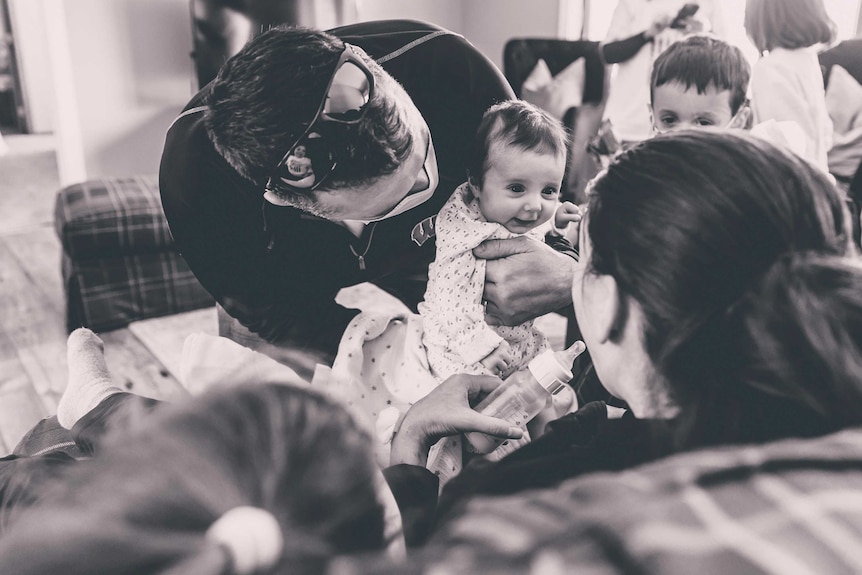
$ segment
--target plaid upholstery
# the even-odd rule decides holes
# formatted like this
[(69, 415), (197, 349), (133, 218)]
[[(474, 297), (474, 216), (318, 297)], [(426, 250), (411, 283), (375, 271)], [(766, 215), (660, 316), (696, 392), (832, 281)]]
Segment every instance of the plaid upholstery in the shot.
[[(396, 572), (487, 573), (616, 573), (711, 574), (750, 573), (799, 574), (862, 573), (862, 430), (849, 430), (813, 440), (789, 440), (761, 446), (706, 450), (668, 458), (627, 472), (594, 474), (570, 480), (555, 488), (522, 493), (515, 496), (475, 498), (461, 517), (439, 527), (437, 534), (408, 567)], [(380, 573), (397, 571), (380, 558), (360, 562), (358, 573)]]
[(58, 192), (55, 205), (55, 227), (63, 248), (62, 271), (66, 295), (66, 320), (69, 331), (82, 325), (98, 331), (120, 328), (135, 320), (192, 310), (213, 304), (213, 298), (205, 291), (174, 247), (168, 226), (162, 210), (156, 175), (129, 178), (105, 178), (68, 186)]
[(108, 178), (88, 181), (66, 187), (58, 193), (55, 208), (55, 227), (65, 252), (76, 260), (108, 257), (117, 255), (161, 251), (172, 246), (173, 242), (161, 205), (157, 175), (126, 178)]

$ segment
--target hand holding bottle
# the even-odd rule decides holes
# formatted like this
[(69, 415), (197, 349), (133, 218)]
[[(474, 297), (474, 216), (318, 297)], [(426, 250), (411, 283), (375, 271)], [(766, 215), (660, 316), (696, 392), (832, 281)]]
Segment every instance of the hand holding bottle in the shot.
[[(523, 427), (550, 404), (551, 397), (564, 389), (573, 376), (571, 368), (575, 358), (585, 350), (585, 344), (581, 341), (577, 341), (568, 349), (556, 352), (549, 349), (531, 360), (527, 367), (513, 374), (483, 400), (474, 409), (482, 415), (504, 420), (514, 426)], [(491, 452), (506, 439), (479, 432), (465, 433), (465, 437), (476, 453), (485, 454)]]
[(466, 432), (476, 431), (505, 439), (519, 439), (523, 434), (523, 430), (503, 420), (478, 413), (469, 406), (480, 397), (491, 392), (501, 384), (502, 380), (492, 376), (459, 374), (450, 377), (409, 408), (393, 438), (389, 464), (394, 465), (402, 463), (421, 466), (426, 466), (429, 448), (441, 438)]

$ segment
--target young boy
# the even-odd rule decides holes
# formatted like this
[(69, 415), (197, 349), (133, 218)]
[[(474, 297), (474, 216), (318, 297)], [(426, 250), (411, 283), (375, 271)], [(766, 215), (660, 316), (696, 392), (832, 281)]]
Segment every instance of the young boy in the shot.
[(705, 36), (692, 36), (669, 46), (654, 62), (650, 82), (650, 111), (654, 132), (659, 133), (689, 128), (709, 127), (750, 128), (751, 112), (746, 96), (752, 69), (740, 49), (716, 38)]

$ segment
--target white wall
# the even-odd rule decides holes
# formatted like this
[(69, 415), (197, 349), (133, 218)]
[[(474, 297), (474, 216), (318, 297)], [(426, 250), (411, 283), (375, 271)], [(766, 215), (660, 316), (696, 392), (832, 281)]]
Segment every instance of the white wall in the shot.
[(56, 127), (61, 184), (66, 185), (80, 180), (104, 176), (121, 176), (157, 172), (166, 128), (192, 95), (191, 28), (188, 0), (44, 0), (56, 100)]
[(464, 35), (481, 51), (502, 69), (502, 60), (504, 44), (511, 38), (536, 37), (554, 38), (559, 36), (560, 14), (560, 4), (568, 0), (467, 0), (463, 2), (464, 24)]
[(23, 97), (27, 103), (26, 110), (28, 127), (32, 133), (49, 133), (54, 130), (53, 87), (45, 26), (44, 3), (40, 0), (12, 0), (8, 3)]
[[(48, 60), (52, 73), (46, 87), (44, 77), (39, 90), (53, 94), (53, 126), (58, 142), (58, 160), (62, 185), (92, 178), (157, 172), (166, 129), (193, 93), (194, 73), (190, 53), (192, 46), (189, 0), (12, 0), (13, 4), (26, 5), (31, 12), (43, 9), (45, 56), (38, 53), (39, 42), (30, 40), (24, 56), (30, 69), (34, 67), (31, 58)], [(504, 43), (512, 37), (557, 37), (560, 33), (561, 8), (568, 0), (356, 0), (356, 20), (406, 18), (430, 21), (464, 35), (500, 67)]]
[(412, 19), (421, 20), (433, 23), (458, 33), (464, 34), (463, 4), (468, 4), (474, 0), (414, 0), (356, 0), (358, 21), (365, 21), (385, 19)]

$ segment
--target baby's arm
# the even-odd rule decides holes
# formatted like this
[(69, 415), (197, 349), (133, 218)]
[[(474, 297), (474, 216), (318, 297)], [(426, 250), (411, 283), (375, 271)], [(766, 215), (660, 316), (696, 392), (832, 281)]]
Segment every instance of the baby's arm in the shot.
[(564, 237), (570, 241), (574, 247), (578, 248), (579, 224), (583, 216), (583, 212), (580, 207), (571, 202), (563, 202), (556, 210), (553, 223), (555, 233)]

